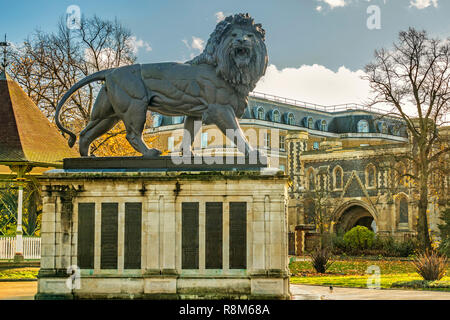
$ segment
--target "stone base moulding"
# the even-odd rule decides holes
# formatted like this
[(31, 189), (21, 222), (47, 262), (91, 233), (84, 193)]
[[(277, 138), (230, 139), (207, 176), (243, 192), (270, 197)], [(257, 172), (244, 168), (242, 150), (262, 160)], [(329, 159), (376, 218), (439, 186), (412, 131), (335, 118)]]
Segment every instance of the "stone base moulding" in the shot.
[(290, 299), (287, 246), (286, 195), (286, 176), (281, 172), (271, 175), (246, 169), (241, 170), (215, 171), (180, 171), (164, 172), (158, 171), (132, 172), (120, 170), (50, 170), (40, 180), (43, 190), (42, 243), (41, 269), (39, 273), (37, 299)]

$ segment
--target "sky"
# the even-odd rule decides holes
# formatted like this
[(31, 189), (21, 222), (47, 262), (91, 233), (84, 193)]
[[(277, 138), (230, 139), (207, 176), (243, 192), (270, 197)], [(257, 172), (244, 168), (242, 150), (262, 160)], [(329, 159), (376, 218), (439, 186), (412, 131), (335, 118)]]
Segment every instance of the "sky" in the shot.
[(266, 30), (266, 42), (269, 58), (269, 66), (265, 76), (257, 83), (256, 91), (323, 105), (334, 105), (348, 103), (365, 103), (370, 95), (368, 83), (362, 79), (364, 66), (372, 60), (374, 49), (390, 48), (397, 37), (399, 31), (412, 27), (428, 31), (430, 35), (442, 38), (450, 37), (450, 0), (233, 0), (165, 0), (132, 0), (126, 1), (104, 0), (52, 0), (20, 0), (10, 1), (0, 0), (2, 15), (0, 22), (0, 35), (7, 34), (9, 42), (20, 43), (36, 30), (55, 32), (58, 20), (66, 15), (67, 8), (72, 5), (79, 6), (82, 15), (89, 17), (95, 15), (109, 19), (117, 18), (121, 23), (130, 29), (134, 37), (139, 63), (153, 63), (167, 61), (186, 61), (201, 52), (217, 22), (231, 14), (247, 12)]

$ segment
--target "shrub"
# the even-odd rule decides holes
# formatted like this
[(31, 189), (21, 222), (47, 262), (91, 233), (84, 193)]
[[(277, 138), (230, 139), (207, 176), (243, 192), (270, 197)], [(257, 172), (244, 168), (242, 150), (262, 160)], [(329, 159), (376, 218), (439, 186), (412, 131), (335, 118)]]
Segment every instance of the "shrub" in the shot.
[(353, 255), (366, 255), (373, 256), (396, 257), (409, 257), (415, 254), (418, 248), (419, 248), (417, 239), (413, 238), (402, 241), (395, 240), (393, 237), (379, 237), (375, 236), (371, 245), (369, 248), (362, 248), (352, 247), (345, 242), (342, 235), (334, 235), (332, 239), (332, 253), (338, 255), (342, 254)]
[(312, 260), (312, 264), (317, 273), (325, 273), (327, 269), (331, 266), (333, 262), (330, 261), (331, 257), (331, 253), (329, 249), (325, 248), (321, 249), (319, 248), (315, 250), (310, 254)]
[(366, 227), (362, 226), (356, 226), (353, 228), (344, 235), (343, 239), (346, 245), (347, 246), (353, 249), (366, 249), (371, 248), (375, 238), (375, 232), (371, 231)]
[(419, 247), (419, 243), (418, 243), (417, 239), (408, 239), (404, 241), (398, 241), (394, 242), (393, 252), (392, 256), (407, 257), (411, 256), (415, 254)]
[(331, 246), (336, 254), (347, 253), (348, 253), (348, 249), (343, 238), (343, 235), (335, 235), (332, 237)]
[(427, 251), (422, 253), (417, 256), (413, 262), (417, 272), (425, 280), (433, 281), (438, 280), (444, 277), (446, 270), (447, 261), (447, 257), (444, 256), (434, 251)]
[(419, 246), (417, 239), (413, 238), (402, 241), (395, 241), (392, 237), (388, 237), (382, 238), (377, 237), (373, 243), (373, 249), (379, 250), (383, 256), (400, 257), (408, 257), (414, 255)]

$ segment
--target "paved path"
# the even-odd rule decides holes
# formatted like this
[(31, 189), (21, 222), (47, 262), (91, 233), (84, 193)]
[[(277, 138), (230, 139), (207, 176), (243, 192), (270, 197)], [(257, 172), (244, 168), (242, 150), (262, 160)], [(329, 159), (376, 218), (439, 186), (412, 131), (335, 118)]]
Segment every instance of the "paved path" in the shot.
[(357, 288), (348, 288), (334, 287), (332, 294), (328, 286), (322, 286), (300, 285), (291, 284), (290, 289), (294, 300), (374, 300), (450, 300), (450, 292), (429, 291), (417, 290), (379, 289), (381, 290)]
[[(353, 288), (342, 288), (334, 287), (332, 293), (330, 293), (329, 287), (323, 286), (297, 285), (293, 284), (289, 286), (294, 300), (450, 300), (450, 292), (423, 291), (419, 290), (376, 290)], [(34, 296), (37, 291), (37, 281), (28, 281), (26, 282), (0, 282), (0, 300), (33, 300)]]
[(0, 282), (0, 300), (33, 300), (34, 296), (37, 291), (37, 281), (16, 281), (14, 282)]

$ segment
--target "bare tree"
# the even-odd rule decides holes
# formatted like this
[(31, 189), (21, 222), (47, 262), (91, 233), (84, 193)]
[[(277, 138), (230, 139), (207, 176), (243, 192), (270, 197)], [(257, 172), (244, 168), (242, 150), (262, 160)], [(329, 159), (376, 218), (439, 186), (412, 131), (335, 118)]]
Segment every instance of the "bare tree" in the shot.
[[(41, 31), (37, 31), (22, 44), (10, 53), (11, 58), (10, 73), (48, 118), (52, 120), (58, 103), (66, 91), (78, 81), (92, 73), (104, 69), (113, 68), (134, 63), (136, 59), (136, 49), (134, 39), (130, 31), (120, 24), (117, 20), (111, 22), (95, 16), (91, 18), (82, 18), (79, 29), (69, 29), (64, 19), (59, 20), (57, 33), (45, 33)], [(101, 85), (94, 83), (88, 85), (73, 95), (61, 113), (61, 119), (64, 125), (78, 132), (85, 126), (89, 119), (90, 113)]]
[(427, 209), (429, 200), (429, 186), (431, 174), (440, 168), (437, 164), (450, 150), (448, 145), (443, 142), (440, 128), (446, 123), (449, 109), (450, 89), (450, 45), (449, 40), (431, 39), (425, 31), (419, 31), (412, 28), (399, 33), (399, 37), (392, 50), (381, 49), (375, 51), (375, 60), (364, 68), (367, 76), (363, 77), (370, 81), (371, 88), (375, 94), (372, 105), (380, 103), (391, 106), (393, 114), (400, 116), (406, 124), (411, 144), (410, 152), (403, 157), (412, 165), (412, 170), (403, 175), (411, 178), (418, 196), (418, 237), (424, 249), (432, 248), (428, 227)]
[(314, 178), (316, 180), (304, 194), (304, 202), (307, 208), (306, 217), (307, 222), (311, 222), (315, 225), (316, 229), (320, 236), (319, 249), (329, 248), (331, 239), (330, 234), (333, 224), (335, 223), (334, 218), (331, 213), (332, 203), (333, 200), (330, 196), (329, 190), (327, 186), (328, 172), (319, 174)]

